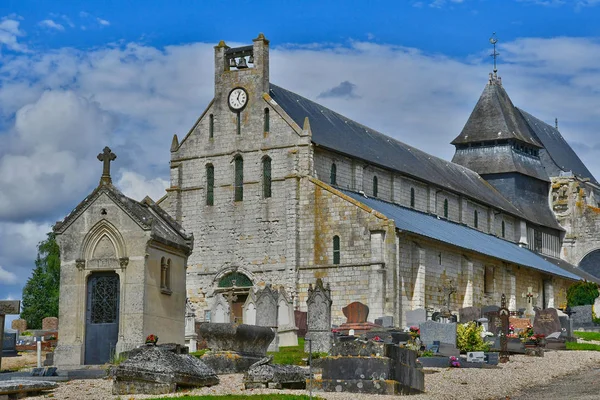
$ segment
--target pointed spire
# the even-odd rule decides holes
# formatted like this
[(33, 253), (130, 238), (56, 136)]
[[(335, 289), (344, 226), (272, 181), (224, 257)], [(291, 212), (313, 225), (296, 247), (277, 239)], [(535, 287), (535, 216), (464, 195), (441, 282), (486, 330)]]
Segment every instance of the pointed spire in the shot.
[(310, 125), (309, 118), (307, 117), (305, 117), (303, 127), (303, 134), (305, 134), (311, 136), (312, 136), (312, 133)]

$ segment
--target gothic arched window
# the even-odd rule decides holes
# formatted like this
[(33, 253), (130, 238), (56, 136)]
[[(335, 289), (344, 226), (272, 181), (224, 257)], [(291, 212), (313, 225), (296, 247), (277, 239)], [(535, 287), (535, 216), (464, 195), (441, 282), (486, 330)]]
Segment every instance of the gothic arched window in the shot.
[(271, 159), (266, 155), (263, 159), (263, 198), (271, 198), (271, 186), (272, 182), (271, 167)]
[(234, 159), (235, 168), (234, 185), (234, 201), (243, 201), (243, 159), (239, 154)]
[(333, 185), (337, 185), (337, 168), (335, 163), (333, 163), (331, 164), (330, 177), (330, 184)]

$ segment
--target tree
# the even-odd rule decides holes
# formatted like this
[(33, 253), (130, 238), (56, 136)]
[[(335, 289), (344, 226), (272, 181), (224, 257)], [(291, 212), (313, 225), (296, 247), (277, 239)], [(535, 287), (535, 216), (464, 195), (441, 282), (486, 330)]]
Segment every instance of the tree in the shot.
[(27, 321), (27, 326), (31, 329), (41, 329), (42, 325), (42, 319), (49, 317), (58, 317), (59, 290), (60, 276), (60, 252), (58, 244), (56, 243), (54, 231), (47, 234), (47, 239), (38, 244), (38, 253), (35, 263), (35, 267), (23, 290), (22, 301), (22, 308), (21, 317)]

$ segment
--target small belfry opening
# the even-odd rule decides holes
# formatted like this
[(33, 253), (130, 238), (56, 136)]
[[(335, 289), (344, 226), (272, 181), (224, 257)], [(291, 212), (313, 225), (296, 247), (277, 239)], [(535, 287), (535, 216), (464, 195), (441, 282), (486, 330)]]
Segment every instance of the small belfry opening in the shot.
[(237, 324), (243, 324), (243, 308), (253, 284), (250, 278), (244, 274), (238, 271), (232, 271), (219, 279), (215, 293), (220, 293), (226, 297), (233, 299), (231, 303), (231, 311), (233, 315), (233, 322)]

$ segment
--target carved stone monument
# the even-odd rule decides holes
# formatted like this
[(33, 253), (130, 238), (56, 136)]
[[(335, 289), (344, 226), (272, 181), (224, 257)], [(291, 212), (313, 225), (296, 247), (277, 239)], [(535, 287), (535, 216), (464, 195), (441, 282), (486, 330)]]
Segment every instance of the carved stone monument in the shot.
[[(258, 291), (256, 295), (256, 325), (271, 328), (277, 334), (278, 322), (278, 301), (279, 295), (277, 291), (272, 288), (270, 284), (267, 284), (264, 289)], [(276, 334), (274, 341), (270, 345), (268, 351), (274, 352), (279, 350), (278, 337)]]
[(527, 299), (527, 306), (525, 312), (525, 317), (530, 319), (533, 323), (533, 320), (535, 316), (535, 312), (533, 306), (533, 299), (537, 298), (539, 294), (533, 294), (533, 289), (532, 287), (528, 287), (528, 289), (527, 293), (522, 293), (522, 297)]
[(368, 322), (367, 320), (369, 313), (369, 307), (363, 303), (357, 302), (353, 302), (342, 309), (343, 312), (347, 319), (347, 321), (340, 326), (339, 330), (346, 334), (353, 330), (355, 335), (360, 335), (374, 328), (380, 328), (381, 326)]
[(305, 344), (305, 352), (309, 352), (309, 338), (312, 343), (312, 352), (329, 352), (332, 345), (331, 320), (331, 308), (332, 304), (331, 295), (331, 290), (328, 283), (325, 287), (321, 278), (317, 279), (315, 287), (310, 284), (308, 289), (307, 308), (307, 323), (308, 329)]
[(211, 315), (211, 321), (209, 322), (216, 323), (230, 323), (230, 308), (229, 304), (225, 298), (220, 292), (214, 295), (215, 299), (212, 307), (210, 315)]
[(185, 342), (189, 350), (189, 352), (193, 352), (197, 351), (197, 340), (198, 336), (195, 329), (195, 314), (191, 305), (189, 298), (186, 302), (185, 327)]
[(277, 333), (280, 347), (291, 346), (298, 346), (298, 329), (295, 324), (295, 319), (294, 315), (293, 302), (288, 297), (283, 287), (281, 287), (279, 291), (278, 308), (278, 329)]
[(243, 318), (244, 324), (251, 325), (256, 325), (256, 296), (253, 289), (250, 289), (249, 293), (245, 302), (243, 306)]

